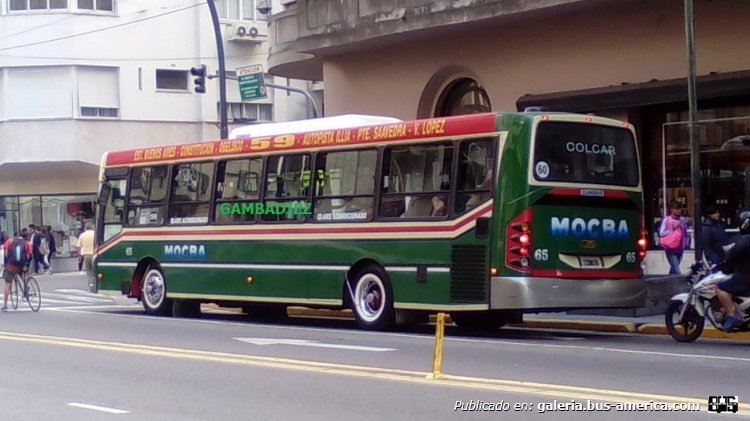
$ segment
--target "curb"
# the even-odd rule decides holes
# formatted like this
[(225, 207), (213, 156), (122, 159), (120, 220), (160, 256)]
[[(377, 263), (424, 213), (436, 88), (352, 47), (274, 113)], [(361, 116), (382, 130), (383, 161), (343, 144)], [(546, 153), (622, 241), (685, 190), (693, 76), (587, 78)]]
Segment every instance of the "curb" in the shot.
[(527, 319), (521, 324), (511, 324), (510, 326), (518, 327), (533, 328), (561, 329), (582, 330), (587, 330), (601, 332), (630, 333), (638, 333), (636, 323), (622, 322), (592, 321), (580, 320), (554, 319)]
[[(582, 330), (599, 332), (622, 333), (635, 333), (649, 335), (668, 335), (665, 325), (650, 323), (616, 322), (581, 320), (555, 319), (529, 318), (520, 324), (511, 324), (507, 326), (524, 328), (553, 329)], [(314, 309), (302, 307), (290, 306), (288, 310), (288, 316), (295, 316), (354, 320), (354, 317), (351, 310)], [(707, 326), (702, 333), (701, 338), (706, 338), (732, 340), (750, 340), (750, 332), (728, 334)], [(436, 315), (432, 314), (428, 317), (430, 323), (436, 323)], [(450, 316), (446, 315), (445, 323), (452, 323)], [(211, 309), (219, 306), (203, 304)], [(241, 313), (242, 309), (227, 309), (223, 310), (233, 310)]]
[[(703, 338), (724, 339), (733, 340), (750, 340), (750, 332), (732, 333), (726, 333), (718, 330), (712, 327), (706, 326), (700, 337)], [(655, 324), (642, 324), (638, 326), (638, 333), (645, 334), (668, 334), (665, 325)]]

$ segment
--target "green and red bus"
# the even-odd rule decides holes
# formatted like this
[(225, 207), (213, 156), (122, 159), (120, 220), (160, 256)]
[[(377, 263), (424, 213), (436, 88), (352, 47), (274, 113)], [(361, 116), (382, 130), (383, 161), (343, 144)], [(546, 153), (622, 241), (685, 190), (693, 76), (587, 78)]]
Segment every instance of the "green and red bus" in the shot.
[[(291, 132), (283, 122), (233, 139), (109, 152), (102, 157), (94, 268), (100, 292), (139, 298), (148, 314), (188, 313), (209, 302), (228, 307), (240, 307), (252, 315), (286, 314), (287, 306), (351, 309), (361, 328), (385, 329), (401, 321), (423, 320), (429, 312), (449, 312), (454, 323), (467, 327), (497, 327), (520, 320), (523, 314), (589, 308), (635, 308), (645, 306), (645, 283), (641, 270), (646, 251), (639, 153), (632, 125), (598, 116), (528, 111), (478, 114), (407, 121), (388, 119), (376, 124), (335, 124), (326, 129), (325, 120), (316, 122), (312, 130)], [(311, 210), (307, 213), (282, 211), (297, 206)]]

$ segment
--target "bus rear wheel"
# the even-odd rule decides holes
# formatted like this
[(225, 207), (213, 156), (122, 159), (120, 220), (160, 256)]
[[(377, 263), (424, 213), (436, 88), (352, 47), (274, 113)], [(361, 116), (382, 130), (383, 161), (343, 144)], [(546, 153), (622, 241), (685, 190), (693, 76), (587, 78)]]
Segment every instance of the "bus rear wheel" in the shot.
[(354, 279), (351, 298), (353, 313), (360, 328), (371, 330), (386, 330), (395, 326), (395, 312), (393, 302), (393, 293), (386, 273), (378, 267), (370, 267), (358, 273)]
[(167, 285), (162, 272), (156, 268), (151, 267), (146, 271), (141, 284), (141, 299), (145, 310), (147, 314), (163, 316), (171, 314), (172, 306), (171, 300), (167, 298)]

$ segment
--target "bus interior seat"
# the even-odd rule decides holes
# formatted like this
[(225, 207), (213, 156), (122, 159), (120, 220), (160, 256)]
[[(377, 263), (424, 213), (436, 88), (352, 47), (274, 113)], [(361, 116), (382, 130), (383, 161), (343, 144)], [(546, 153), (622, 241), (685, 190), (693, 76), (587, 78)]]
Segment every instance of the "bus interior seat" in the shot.
[(405, 218), (412, 217), (421, 217), (430, 216), (433, 210), (433, 204), (431, 198), (428, 196), (419, 196), (411, 199), (407, 208), (405, 212), (400, 216)]

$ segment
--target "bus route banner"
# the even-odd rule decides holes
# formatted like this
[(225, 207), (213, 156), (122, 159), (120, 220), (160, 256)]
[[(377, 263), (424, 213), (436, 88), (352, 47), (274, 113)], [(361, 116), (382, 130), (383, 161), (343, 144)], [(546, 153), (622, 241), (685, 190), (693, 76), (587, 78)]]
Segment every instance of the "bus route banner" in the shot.
[(269, 152), (285, 150), (296, 150), (315, 149), (328, 146), (341, 146), (353, 144), (371, 144), (379, 142), (420, 138), (438, 138), (477, 133), (486, 133), (494, 130), (495, 116), (492, 112), (463, 116), (451, 119), (437, 118), (344, 129), (327, 130), (285, 134), (271, 136), (204, 142), (173, 146), (145, 148), (114, 152), (107, 155), (106, 165), (126, 165), (135, 163), (192, 158), (204, 158), (236, 155), (255, 152)]

